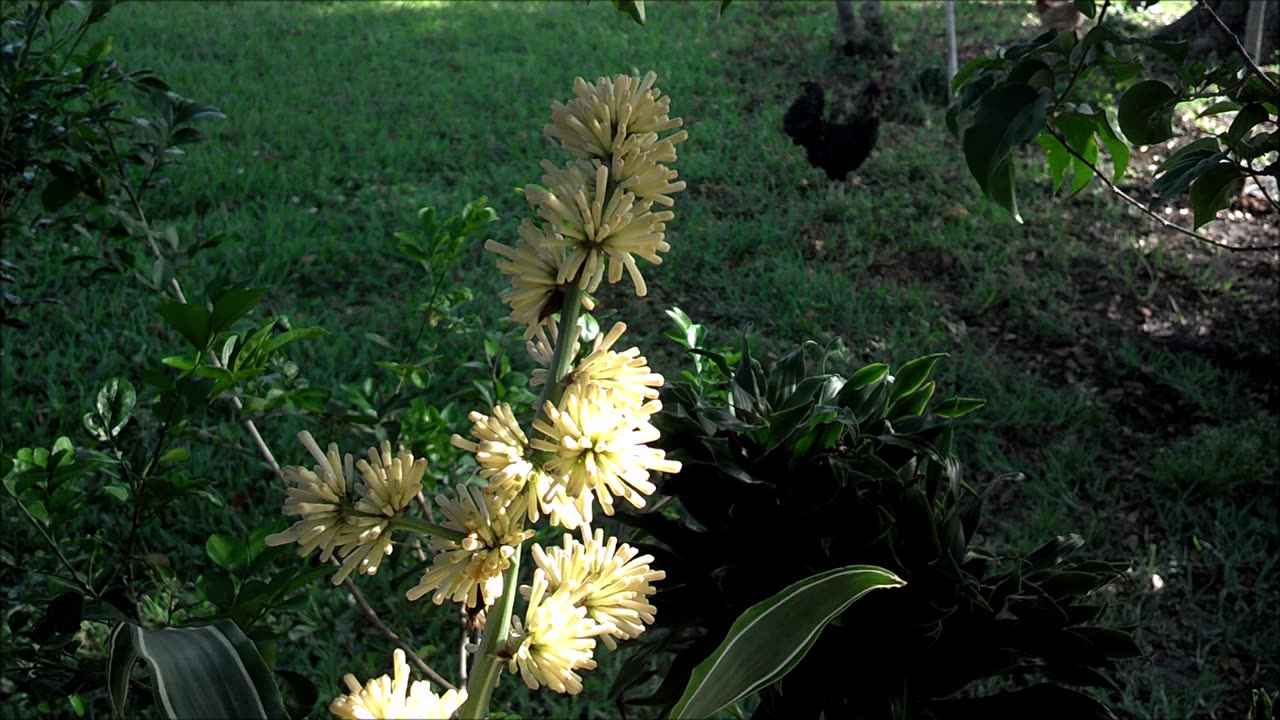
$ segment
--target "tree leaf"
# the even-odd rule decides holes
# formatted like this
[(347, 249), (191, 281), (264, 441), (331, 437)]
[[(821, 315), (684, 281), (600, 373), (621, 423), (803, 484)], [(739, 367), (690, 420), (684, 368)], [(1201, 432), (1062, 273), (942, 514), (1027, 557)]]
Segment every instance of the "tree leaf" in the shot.
[(149, 629), (130, 623), (120, 624), (112, 633), (108, 666), (108, 684), (113, 708), (118, 716), (124, 716), (130, 670), (138, 658), (145, 661), (151, 674), (158, 707), (166, 718), (261, 718), (266, 719), (287, 718), (281, 698), (270, 671), (254, 645), (235, 624), (227, 620), (220, 620), (211, 625), (176, 628)]
[[(972, 125), (965, 130), (963, 138), (964, 153), (971, 173), (982, 189), (990, 195), (989, 189), (994, 177), (998, 175), (1012, 147), (1033, 140), (1044, 126), (1045, 110), (1051, 94), (1039, 92), (1025, 84), (1005, 83), (994, 88), (983, 96)], [(1012, 202), (1001, 202), (1009, 208)], [(1002, 172), (1010, 172), (1011, 166)]]
[(203, 352), (207, 347), (210, 336), (210, 317), (208, 312), (202, 305), (190, 303), (171, 303), (162, 303), (159, 307), (159, 311), (171, 327), (178, 331), (181, 335), (199, 351)]
[(206, 551), (211, 560), (220, 567), (229, 571), (234, 572), (241, 570), (249, 564), (249, 556), (248, 549), (245, 544), (236, 538), (220, 534), (213, 534), (206, 540)]
[(1019, 224), (1023, 223), (1017, 204), (1015, 179), (1016, 173), (1013, 155), (1007, 155), (991, 176), (987, 193), (992, 200), (1006, 209)]
[(1104, 112), (1100, 111), (1094, 115), (1094, 117), (1098, 136), (1107, 150), (1111, 158), (1114, 172), (1112, 182), (1118, 183), (1127, 170), (1129, 164), (1131, 153), (1129, 146), (1120, 138), (1111, 126)]
[(252, 309), (267, 292), (269, 288), (249, 288), (228, 291), (215, 300), (213, 304), (213, 310), (209, 320), (210, 334), (216, 334), (228, 328)]
[(1132, 143), (1140, 145), (1150, 145), (1163, 142), (1173, 136), (1172, 121), (1172, 113), (1177, 101), (1177, 94), (1165, 83), (1158, 80), (1145, 80), (1131, 87), (1121, 96), (1118, 108), (1118, 122), (1125, 135)]
[(730, 6), (734, 0), (722, 0), (718, 8), (717, 13), (717, 21), (721, 18)]
[(1241, 170), (1235, 164), (1223, 162), (1215, 165), (1202, 174), (1191, 184), (1189, 197), (1194, 213), (1194, 227), (1198, 228), (1216, 217), (1217, 212), (1227, 207), (1230, 202), (1229, 198), (1233, 184), (1243, 176)]
[(1075, 9), (1088, 18), (1093, 19), (1096, 15), (1096, 9), (1095, 0), (1074, 0), (1074, 5)]
[(671, 718), (705, 718), (783, 678), (805, 655), (828, 623), (866, 593), (878, 588), (900, 587), (906, 583), (889, 571), (873, 566), (854, 565), (821, 573), (791, 585), (772, 597), (751, 607), (735, 621), (726, 638), (712, 655), (694, 669), (687, 687), (670, 714)]
[(1045, 151), (1050, 170), (1053, 193), (1057, 193), (1065, 178), (1066, 169), (1070, 164), (1072, 158), (1065, 145), (1046, 129), (1037, 137), (1037, 141)]
[(1257, 125), (1268, 120), (1268, 114), (1265, 108), (1259, 103), (1250, 103), (1241, 108), (1229, 129), (1223, 136), (1224, 144), (1239, 153), (1239, 141), (1244, 137)]
[(1072, 154), (1073, 177), (1071, 195), (1075, 195), (1087, 186), (1095, 173), (1089, 165), (1096, 166), (1098, 155), (1098, 147), (1094, 137), (1096, 129), (1095, 117), (1075, 112), (1063, 112), (1054, 121), (1066, 138), (1068, 147), (1084, 157), (1084, 161)]

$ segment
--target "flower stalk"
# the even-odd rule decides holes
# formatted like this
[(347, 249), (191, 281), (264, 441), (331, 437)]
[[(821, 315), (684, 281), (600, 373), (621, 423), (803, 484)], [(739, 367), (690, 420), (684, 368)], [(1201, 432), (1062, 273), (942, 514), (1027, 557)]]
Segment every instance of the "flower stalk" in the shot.
[(491, 617), (487, 620), (484, 633), (478, 649), (468, 683), (468, 698), (456, 713), (456, 717), (467, 720), (484, 718), (488, 716), (489, 703), (504, 661), (497, 654), (498, 649), (506, 646), (510, 638), (510, 629), (517, 590), (522, 545), (518, 545), (511, 559), (510, 564), (503, 576), (503, 591)]
[[(518, 545), (503, 578), (502, 594), (493, 617), (487, 620), (483, 636), (470, 675), (468, 686), (468, 699), (458, 712), (458, 717), (464, 719), (487, 717), (491, 696), (504, 660), (496, 655), (498, 648), (505, 647), (509, 639), (511, 622), (518, 583), (521, 549), (524, 545)], [(566, 289), (560, 315), (561, 328), (552, 357), (549, 377), (555, 380), (545, 384), (538, 406), (538, 418), (546, 417), (546, 403), (557, 404), (564, 392), (567, 377), (575, 359), (579, 334), (578, 322), (584, 293), (575, 281)]]
[[(526, 185), (525, 196), (536, 215), (521, 222), (514, 245), (486, 241), (512, 286), (500, 296), (516, 322), (526, 324), (526, 346), (537, 365), (530, 382), (543, 387), (536, 407), (513, 408), (507, 403), (469, 413), (470, 437), (451, 435), (450, 444), (475, 456), (476, 475), (434, 496), (443, 523), (412, 517), (406, 509), (419, 492), (426, 463), (402, 449), (394, 456), (387, 442), (358, 462), (332, 444), (324, 450), (306, 432), (299, 436), (316, 463), (313, 468), (284, 468), (290, 487), (284, 513), (299, 518), (292, 527), (267, 539), (268, 544), (296, 543), (304, 556), (315, 550), (342, 565), (336, 583), (353, 574), (374, 574), (382, 558), (393, 553), (392, 532), (402, 529), (431, 536), (433, 560), (407, 598), (460, 603), (470, 619), (484, 618), (484, 630), (469, 667), (466, 690), (439, 695), (410, 681), (404, 655), (394, 656), (393, 673), (360, 685), (354, 677), (344, 679), (350, 692), (335, 699), (329, 709), (340, 717), (382, 718), (412, 716), (485, 718), (504, 665), (530, 688), (573, 694), (583, 691), (581, 671), (594, 669), (597, 643), (610, 647), (638, 636), (654, 621), (653, 584), (666, 574), (649, 567), (654, 558), (591, 528), (594, 507), (611, 516), (618, 500), (640, 509), (656, 487), (650, 474), (679, 472), (681, 465), (650, 445), (660, 436), (650, 420), (662, 408), (657, 393), (664, 382), (635, 347), (615, 349), (627, 327), (619, 321), (580, 355), (580, 316), (595, 307), (593, 294), (602, 282), (617, 283), (628, 277), (639, 297), (648, 293), (639, 262), (658, 265), (670, 247), (664, 236), (672, 196), (686, 187), (667, 164), (676, 161), (675, 144), (687, 139), (685, 131), (659, 136), (683, 123), (669, 116), (669, 99), (654, 88), (655, 73), (642, 78), (623, 76), (576, 81), (574, 101), (553, 104), (553, 122), (544, 131), (576, 158), (561, 166), (544, 160), (541, 184)], [(521, 558), (543, 517), (551, 524), (581, 534), (581, 541), (566, 533), (560, 548), (531, 547), (533, 584), (520, 585)], [(516, 595), (525, 599), (525, 611), (516, 615)], [(528, 412), (533, 422), (523, 427), (519, 415)]]
[(408, 514), (402, 514), (394, 518), (391, 523), (394, 528), (409, 530), (430, 536), (452, 541), (460, 540), (466, 535), (459, 531), (436, 524)]

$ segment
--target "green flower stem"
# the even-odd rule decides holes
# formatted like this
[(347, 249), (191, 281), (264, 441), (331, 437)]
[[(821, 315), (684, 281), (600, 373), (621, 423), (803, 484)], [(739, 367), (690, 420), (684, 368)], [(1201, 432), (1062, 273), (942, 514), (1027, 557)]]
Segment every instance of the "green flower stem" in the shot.
[[(503, 578), (503, 590), (496, 607), (491, 607), (486, 622), (484, 634), (477, 652), (467, 688), (468, 698), (456, 713), (456, 717), (466, 719), (487, 717), (491, 698), (503, 660), (496, 655), (497, 650), (506, 646), (509, 640), (511, 619), (518, 590), (520, 557), (522, 545), (518, 545)], [(548, 372), (548, 377), (537, 408), (537, 417), (544, 420), (546, 403), (558, 404), (565, 390), (564, 379), (569, 373), (576, 356), (579, 333), (578, 324), (584, 293), (575, 281), (565, 292), (560, 313), (559, 333)]]
[(495, 606), (489, 608), (484, 634), (477, 652), (467, 687), (467, 699), (454, 716), (463, 719), (481, 719), (488, 716), (489, 703), (504, 661), (497, 656), (497, 650), (506, 646), (509, 640), (511, 619), (518, 590), (518, 581), (522, 544), (517, 546), (503, 577), (503, 592)]
[(584, 293), (575, 278), (570, 287), (565, 290), (558, 324), (559, 332), (542, 395), (536, 408), (536, 417), (541, 420), (547, 419), (545, 408), (547, 401), (557, 406), (565, 390), (564, 378), (568, 375), (576, 357), (579, 334), (578, 322), (581, 312)]
[(465, 537), (465, 533), (438, 525), (407, 514), (402, 514), (395, 517), (391, 523), (394, 528), (409, 530), (451, 541), (458, 541)]

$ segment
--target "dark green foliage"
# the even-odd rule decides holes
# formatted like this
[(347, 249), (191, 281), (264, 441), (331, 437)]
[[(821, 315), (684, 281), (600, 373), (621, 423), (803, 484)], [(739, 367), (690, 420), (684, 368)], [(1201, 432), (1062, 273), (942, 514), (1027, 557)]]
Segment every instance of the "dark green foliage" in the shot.
[[(1140, 655), (1128, 633), (1093, 625), (1103, 607), (1093, 593), (1117, 578), (1125, 565), (1068, 558), (1083, 542), (1076, 536), (1053, 538), (1025, 557), (998, 557), (973, 542), (985, 496), (997, 482), (979, 490), (964, 481), (953, 447), (952, 417), (976, 409), (981, 402), (960, 397), (929, 405), (937, 387), (930, 378), (941, 354), (906, 362), (892, 378), (885, 365), (869, 365), (847, 377), (813, 369), (813, 358), (801, 347), (766, 369), (745, 346), (725, 398), (695, 392), (688, 381), (672, 387), (660, 420), (665, 450), (684, 464), (680, 474), (665, 478), (659, 492), (677, 501), (696, 525), (659, 511), (627, 516), (623, 521), (650, 534), (656, 543), (645, 547), (668, 574), (654, 602), (660, 609), (647, 649), (674, 652), (662, 689), (648, 699), (631, 697), (627, 677), (619, 682), (625, 701), (669, 706), (682, 691), (692, 667), (708, 656), (743, 610), (809, 575), (854, 563), (881, 566), (907, 580), (906, 587), (867, 596), (831, 624), (795, 671), (763, 693), (757, 717), (936, 718), (1110, 717), (1104, 705), (1070, 687), (1112, 687), (1108, 674), (1116, 661)], [(971, 685), (988, 677), (1010, 681), (1005, 691), (975, 699)], [(636, 672), (648, 661), (646, 652), (631, 661)]]
[[(957, 93), (946, 119), (951, 132), (961, 138), (969, 170), (984, 192), (1017, 217), (1012, 149), (1036, 139), (1046, 152), (1055, 190), (1061, 186), (1069, 168), (1073, 175), (1071, 194), (1079, 193), (1096, 174), (1100, 146), (1107, 148), (1113, 167), (1111, 182), (1118, 182), (1127, 168), (1131, 147), (1164, 143), (1175, 136), (1174, 115), (1177, 104), (1208, 97), (1220, 100), (1202, 114), (1238, 113), (1226, 132), (1197, 140), (1181, 148), (1160, 167), (1154, 185), (1157, 205), (1188, 190), (1196, 228), (1210, 221), (1229, 204), (1230, 191), (1243, 177), (1276, 174), (1277, 164), (1266, 165), (1264, 155), (1280, 149), (1280, 134), (1266, 132), (1267, 122), (1275, 120), (1280, 97), (1277, 74), (1253, 72), (1235, 55), (1214, 67), (1187, 63), (1186, 43), (1125, 36), (1104, 22), (1108, 1), (1099, 10), (1098, 24), (1080, 39), (1073, 30), (1047, 32), (1031, 40), (973, 60), (952, 81)], [(1113, 115), (1125, 139), (1121, 139), (1108, 121), (1110, 98), (1081, 90), (1089, 76), (1101, 76), (1118, 95)], [(1176, 71), (1170, 81), (1135, 78), (1158, 67), (1140, 53), (1144, 49), (1157, 60), (1172, 62)], [(1095, 9), (1092, 2), (1080, 2), (1082, 12), (1091, 16)]]
[[(93, 262), (93, 275), (138, 273), (157, 287), (173, 273), (173, 266), (159, 259), (148, 260), (144, 270), (135, 263), (139, 237), (147, 243), (170, 242), (176, 252), (178, 238), (150, 230), (141, 201), (148, 190), (164, 182), (163, 172), (185, 155), (183, 148), (205, 138), (196, 125), (201, 121), (224, 117), (220, 110), (177, 94), (150, 70), (125, 71), (112, 56), (112, 40), (105, 36), (85, 48), (87, 38), (113, 7), (113, 0), (95, 0), (87, 4), (48, 0), (41, 2), (9, 2), (0, 11), (0, 135), (0, 234), (6, 239), (43, 240), (74, 228), (80, 239), (100, 242), (102, 247), (76, 257), (76, 263)], [(26, 328), (22, 307), (34, 302), (7, 291), (0, 306), (0, 326)], [(18, 284), (21, 269), (2, 260), (1, 283)], [(209, 246), (210, 239), (187, 254)]]

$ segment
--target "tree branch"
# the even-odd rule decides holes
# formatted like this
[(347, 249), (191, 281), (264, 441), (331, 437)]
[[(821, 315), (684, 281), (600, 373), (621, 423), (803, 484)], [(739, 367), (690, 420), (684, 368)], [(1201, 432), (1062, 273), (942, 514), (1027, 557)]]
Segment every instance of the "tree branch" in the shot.
[(437, 673), (418, 656), (417, 652), (410, 644), (400, 637), (384, 623), (349, 576), (344, 582), (346, 588), (364, 612), (367, 619), (386, 637), (403, 650), (414, 665), (434, 682), (446, 690), (455, 690), (455, 686), (450, 683)]
[(1072, 156), (1089, 168), (1118, 195), (1127, 202), (1140, 210), (1166, 228), (1208, 244), (1233, 252), (1252, 252), (1280, 250), (1280, 245), (1273, 245), (1258, 247), (1236, 247), (1219, 242), (1197, 232), (1167, 220), (1143, 203), (1122, 190), (1109, 178), (1105, 176), (1097, 166), (1071, 147), (1066, 138), (1051, 124), (1047, 124), (1046, 128)]
[(1216, 24), (1232, 41), (1248, 68), (1275, 94), (1280, 94), (1280, 87), (1265, 74), (1250, 55), (1236, 34), (1226, 24), (1208, 4), (1205, 0), (1197, 0), (1198, 7), (1209, 13)]

